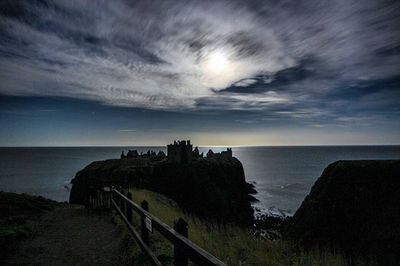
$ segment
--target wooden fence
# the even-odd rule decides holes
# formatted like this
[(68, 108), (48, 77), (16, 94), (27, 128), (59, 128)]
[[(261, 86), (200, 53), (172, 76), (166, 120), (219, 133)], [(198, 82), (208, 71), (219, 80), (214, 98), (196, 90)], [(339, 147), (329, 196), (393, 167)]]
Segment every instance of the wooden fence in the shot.
[[(149, 213), (149, 205), (147, 201), (143, 201), (140, 206), (132, 201), (132, 195), (129, 191), (125, 196), (121, 187), (118, 191), (115, 187), (107, 188), (99, 190), (91, 190), (90, 196), (87, 200), (87, 206), (100, 207), (98, 206), (113, 208), (117, 211), (127, 226), (131, 234), (142, 250), (147, 256), (152, 265), (162, 265), (149, 246), (149, 235), (156, 230), (172, 244), (174, 248), (174, 265), (179, 266), (187, 266), (189, 260), (198, 265), (225, 265), (223, 262), (195, 244), (188, 239), (188, 224), (184, 219), (180, 218), (175, 222), (174, 229), (171, 228), (155, 216)], [(141, 224), (140, 233), (135, 229), (132, 223), (132, 212), (134, 211), (141, 217)]]

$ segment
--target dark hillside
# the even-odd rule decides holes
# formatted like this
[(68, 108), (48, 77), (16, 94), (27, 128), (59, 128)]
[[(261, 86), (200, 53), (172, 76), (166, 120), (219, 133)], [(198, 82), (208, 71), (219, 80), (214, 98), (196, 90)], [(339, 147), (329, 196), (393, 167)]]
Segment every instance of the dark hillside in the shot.
[(293, 217), (288, 235), (297, 241), (304, 247), (317, 247), (330, 248), (343, 251), (349, 255), (360, 256), (364, 258), (377, 257), (382, 265), (400, 260), (400, 173), (400, 161), (396, 160), (378, 161), (338, 161), (328, 166), (312, 188), (311, 191)]

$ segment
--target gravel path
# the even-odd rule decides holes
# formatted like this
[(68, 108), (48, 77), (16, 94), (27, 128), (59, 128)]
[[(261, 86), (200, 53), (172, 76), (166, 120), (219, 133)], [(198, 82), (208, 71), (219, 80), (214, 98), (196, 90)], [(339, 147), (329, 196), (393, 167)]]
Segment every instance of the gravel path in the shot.
[(121, 237), (116, 230), (116, 226), (111, 223), (111, 217), (108, 215), (101, 215), (88, 211), (82, 207), (74, 206), (69, 206), (60, 208), (43, 215), (38, 223), (34, 225), (35, 237), (22, 242), (17, 249), (15, 256), (9, 261), (10, 265), (124, 265), (123, 261), (124, 259), (121, 255)]

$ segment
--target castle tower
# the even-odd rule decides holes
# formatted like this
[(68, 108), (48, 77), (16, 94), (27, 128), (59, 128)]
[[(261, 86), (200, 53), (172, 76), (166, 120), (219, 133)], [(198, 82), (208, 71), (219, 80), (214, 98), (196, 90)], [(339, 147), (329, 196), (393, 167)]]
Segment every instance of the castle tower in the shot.
[(192, 145), (189, 140), (186, 141), (184, 140), (180, 141), (176, 141), (172, 144), (167, 145), (167, 153), (168, 161), (178, 163), (182, 163), (182, 164), (190, 162), (193, 158), (192, 149)]

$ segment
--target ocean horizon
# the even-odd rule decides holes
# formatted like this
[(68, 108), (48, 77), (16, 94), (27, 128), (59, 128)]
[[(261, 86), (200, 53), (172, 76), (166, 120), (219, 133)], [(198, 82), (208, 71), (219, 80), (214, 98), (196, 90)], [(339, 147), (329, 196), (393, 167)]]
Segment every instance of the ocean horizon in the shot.
[[(253, 204), (258, 212), (266, 213), (283, 216), (290, 215), (294, 213), (326, 166), (338, 160), (359, 160), (400, 159), (400, 145), (301, 145), (297, 146), (229, 146), (233, 148), (233, 155), (241, 161), (243, 165), (247, 182), (253, 184), (258, 192), (255, 196), (259, 201)], [(93, 161), (119, 158), (122, 151), (126, 152), (130, 149), (136, 149), (140, 152), (145, 152), (150, 149), (156, 151), (161, 150), (166, 152), (166, 146), (48, 146), (24, 147), (0, 147), (0, 190), (21, 193), (26, 193), (43, 196), (59, 201), (68, 201), (70, 185), (71, 180), (77, 172)], [(205, 154), (210, 148), (217, 152), (224, 150), (227, 146), (199, 146), (199, 150)]]

